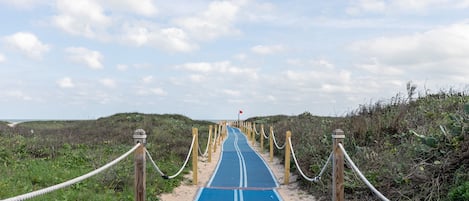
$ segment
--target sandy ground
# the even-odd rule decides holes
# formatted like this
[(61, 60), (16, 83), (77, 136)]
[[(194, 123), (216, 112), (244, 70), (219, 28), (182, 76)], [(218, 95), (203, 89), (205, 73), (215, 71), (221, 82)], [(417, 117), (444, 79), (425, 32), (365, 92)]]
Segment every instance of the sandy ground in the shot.
[[(205, 187), (213, 174), (219, 160), (220, 154), (220, 148), (218, 147), (216, 152), (212, 154), (212, 162), (208, 163), (206, 158), (199, 158), (198, 178), (198, 182), (197, 186), (192, 185), (192, 173), (185, 175), (182, 184), (173, 191), (172, 193), (162, 194), (160, 198), (164, 201), (194, 200), (197, 194), (199, 189)], [(281, 185), (277, 189), (280, 195), (284, 201), (289, 201), (306, 200), (313, 201), (317, 199), (306, 192), (299, 189), (297, 182), (293, 182), (296, 180), (296, 175), (292, 175), (290, 181), (291, 181), (289, 185)], [(261, 154), (259, 152), (260, 148), (258, 142), (255, 146), (250, 145), (254, 149), (261, 155), (264, 160), (270, 167), (276, 178), (279, 184), (283, 183), (284, 168), (279, 159), (275, 157), (272, 163), (269, 162), (269, 154), (267, 149)]]

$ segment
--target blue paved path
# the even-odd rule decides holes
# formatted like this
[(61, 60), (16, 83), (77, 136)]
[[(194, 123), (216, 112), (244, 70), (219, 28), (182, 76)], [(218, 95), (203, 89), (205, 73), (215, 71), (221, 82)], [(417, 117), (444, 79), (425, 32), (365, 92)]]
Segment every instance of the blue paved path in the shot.
[(255, 151), (251, 149), (245, 136), (240, 130), (236, 128), (228, 127), (228, 137), (223, 144), (221, 156), (215, 173), (206, 187), (199, 190), (196, 200), (201, 201), (218, 201), (223, 200), (246, 201), (280, 201), (281, 199), (275, 188), (279, 185), (274, 178), (273, 174), (265, 163)]

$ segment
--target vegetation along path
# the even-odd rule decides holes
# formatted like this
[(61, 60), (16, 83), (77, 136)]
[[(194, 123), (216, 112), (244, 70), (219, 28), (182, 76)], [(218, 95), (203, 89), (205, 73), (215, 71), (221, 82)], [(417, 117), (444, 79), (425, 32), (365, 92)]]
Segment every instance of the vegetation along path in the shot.
[(281, 200), (276, 188), (278, 185), (271, 171), (263, 160), (248, 144), (247, 139), (243, 133), (238, 128), (228, 127), (228, 137), (224, 144), (221, 159), (215, 173), (206, 187), (201, 189), (195, 200), (203, 201), (214, 200), (243, 200), (270, 201)]

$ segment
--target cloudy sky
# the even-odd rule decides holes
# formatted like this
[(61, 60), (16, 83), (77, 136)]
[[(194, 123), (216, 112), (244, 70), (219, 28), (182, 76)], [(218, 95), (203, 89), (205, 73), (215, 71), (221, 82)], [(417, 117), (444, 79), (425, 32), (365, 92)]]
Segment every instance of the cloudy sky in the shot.
[(297, 114), (308, 111), (316, 115), (339, 116), (357, 108), (360, 104), (389, 99), (399, 92), (406, 94), (406, 83), (411, 80), (420, 92), (452, 88), (467, 90), (469, 82), (469, 0), (341, 0), (319, 1), (303, 0), (281, 1), (247, 0), (220, 1), (160, 0), (0, 0), (0, 119), (85, 119), (102, 117), (122, 112), (165, 113), (181, 114), (197, 119), (235, 119), (239, 109), (244, 111), (242, 117), (277, 114)]

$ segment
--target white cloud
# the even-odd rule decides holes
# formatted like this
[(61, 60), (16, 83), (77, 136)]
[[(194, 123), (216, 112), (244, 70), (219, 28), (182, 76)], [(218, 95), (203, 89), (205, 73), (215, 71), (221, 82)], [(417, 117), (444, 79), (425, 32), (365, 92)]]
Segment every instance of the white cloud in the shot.
[(111, 6), (113, 10), (128, 11), (139, 15), (148, 16), (150, 17), (156, 15), (158, 11), (157, 7), (155, 5), (153, 0), (141, 0), (137, 1), (133, 0), (103, 0), (102, 2), (109, 6), (110, 8)]
[(212, 40), (222, 36), (229, 35), (238, 34), (240, 31), (233, 27), (239, 10), (243, 3), (232, 2), (234, 1), (214, 1), (209, 4), (207, 9), (193, 17), (189, 17), (177, 19), (175, 21), (176, 24), (182, 27), (189, 32), (191, 36), (199, 40)]
[(346, 10), (348, 14), (357, 14), (361, 12), (381, 12), (385, 10), (387, 5), (386, 6), (386, 2), (383, 0), (354, 0), (356, 1), (352, 1), (352, 5), (349, 7)]
[(103, 58), (102, 54), (100, 52), (92, 50), (82, 47), (70, 47), (65, 50), (69, 55), (70, 60), (71, 60), (78, 63), (84, 64), (91, 68), (92, 69), (99, 69), (103, 68), (102, 62)]
[(388, 76), (395, 75), (401, 75), (405, 72), (403, 71), (405, 70), (390, 66), (389, 66), (382, 64), (375, 58), (371, 58), (369, 62), (362, 64), (358, 64), (356, 67), (360, 69), (362, 69), (370, 73), (374, 74), (385, 75), (390, 75)]
[(202, 62), (186, 63), (175, 67), (178, 69), (181, 69), (193, 72), (201, 73), (203, 74), (218, 73), (222, 74), (227, 73), (231, 74), (233, 76), (243, 75), (252, 79), (258, 79), (258, 75), (256, 69), (248, 68), (243, 68), (232, 65), (230, 61), (223, 61), (219, 62)]
[(6, 61), (6, 57), (2, 54), (0, 52), (0, 63), (5, 62)]
[(325, 92), (326, 93), (349, 93), (353, 91), (354, 90), (350, 87), (352, 86), (346, 85), (328, 84), (322, 84), (321, 87), (321, 91)]
[(206, 76), (198, 74), (193, 74), (195, 75), (191, 75), (190, 74), (189, 79), (193, 82), (199, 83), (206, 80)]
[(334, 64), (333, 64), (329, 61), (325, 59), (314, 59), (310, 60), (294, 59), (287, 59), (286, 63), (290, 65), (310, 68), (311, 67), (316, 68), (321, 67), (319, 68), (333, 69), (335, 68)]
[(246, 60), (247, 56), (246, 54), (242, 53), (234, 55), (234, 58), (240, 61), (242, 61)]
[(186, 63), (179, 67), (190, 71), (192, 71), (202, 73), (207, 73), (211, 72), (215, 70), (215, 67), (211, 64), (213, 63), (203, 62), (198, 62), (194, 63)]
[(450, 4), (461, 2), (459, 1), (461, 0), (419, 0), (421, 1), (415, 0), (396, 0), (392, 3), (394, 3), (396, 7), (403, 9), (416, 10), (421, 10), (429, 8), (436, 6), (447, 6), (449, 5), (454, 6)]
[(447, 8), (456, 9), (463, 9), (469, 7), (469, 4), (467, 0), (462, 1), (460, 0), (395, 0), (391, 1), (383, 0), (352, 0), (349, 7), (346, 8), (346, 12), (351, 15), (356, 15), (362, 13), (396, 13), (405, 12), (409, 13), (422, 12), (427, 12), (433, 9)]
[(153, 76), (146, 76), (142, 78), (142, 82), (147, 84), (152, 82), (153, 80)]
[(124, 24), (122, 29), (123, 31), (121, 39), (124, 43), (136, 46), (149, 46), (167, 50), (171, 51), (182, 52), (188, 52), (196, 49), (198, 47), (191, 43), (186, 33), (181, 29), (173, 27), (171, 28), (161, 28), (155, 24), (148, 22), (139, 21), (137, 22), (129, 22)]
[(65, 77), (63, 78), (62, 78), (58, 80), (57, 79), (57, 84), (58, 84), (60, 88), (74, 88), (75, 86), (75, 85), (70, 77)]
[(76, 35), (84, 36), (90, 38), (95, 38), (101, 35), (105, 30), (112, 22), (111, 18), (106, 15), (101, 5), (97, 1), (89, 0), (72, 1), (64, 0), (58, 0), (56, 4), (57, 9), (60, 14), (53, 16), (52, 21), (53, 24), (66, 32), (71, 34)]
[(116, 81), (110, 78), (102, 78), (104, 79), (100, 79), (99, 82), (103, 85), (110, 88), (115, 88), (117, 85)]
[(46, 0), (13, 0), (15, 1), (7, 0), (0, 0), (0, 4), (1, 3), (13, 6), (17, 8), (24, 9), (31, 9), (37, 5), (46, 4), (50, 3), (50, 1)]
[(239, 97), (241, 94), (242, 93), (238, 90), (224, 89), (223, 88), (222, 92), (227, 95), (232, 96)]
[(139, 88), (137, 91), (137, 95), (144, 96), (153, 95), (162, 96), (166, 96), (168, 94), (163, 88), (157, 87), (155, 88)]
[(285, 73), (287, 79), (294, 81), (297, 83), (303, 83), (302, 85), (306, 86), (309, 85), (305, 83), (320, 83), (325, 81), (337, 83), (346, 83), (350, 81), (351, 79), (351, 72), (350, 72), (346, 70), (338, 70), (330, 71), (332, 70), (324, 71), (301, 71), (287, 70)]
[(128, 65), (123, 64), (119, 64), (115, 67), (120, 71), (126, 71), (128, 69)]
[(285, 48), (281, 45), (259, 45), (252, 47), (251, 50), (254, 53), (264, 55), (273, 54), (281, 52), (285, 50)]
[(3, 93), (7, 96), (5, 97), (8, 97), (13, 98), (21, 100), (28, 101), (33, 100), (34, 99), (30, 96), (24, 93), (23, 91), (19, 90), (9, 90)]
[(373, 62), (371, 66), (363, 65), (360, 67), (372, 71), (377, 71), (377, 67), (385, 69), (391, 73), (398, 74), (402, 72), (416, 76), (427, 76), (431, 74), (435, 77), (442, 75), (454, 74), (465, 75), (469, 76), (469, 34), (469, 23), (462, 23), (438, 28), (421, 33), (417, 33), (410, 35), (405, 35), (393, 37), (382, 37), (353, 43), (350, 47), (350, 50), (358, 54), (367, 58), (372, 58)]
[(34, 34), (27, 32), (18, 32), (14, 34), (9, 36), (4, 37), (4, 40), (7, 45), (11, 48), (12, 48), (21, 52), (28, 57), (34, 59), (41, 59), (43, 55), (44, 54), (50, 50), (50, 49), (49, 45), (42, 43)]

